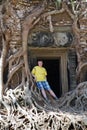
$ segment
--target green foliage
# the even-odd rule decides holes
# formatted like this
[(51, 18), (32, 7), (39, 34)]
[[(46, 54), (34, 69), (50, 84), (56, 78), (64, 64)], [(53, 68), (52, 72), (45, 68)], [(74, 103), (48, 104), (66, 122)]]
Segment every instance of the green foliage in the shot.
[(60, 9), (62, 1), (63, 0), (55, 0), (56, 9)]

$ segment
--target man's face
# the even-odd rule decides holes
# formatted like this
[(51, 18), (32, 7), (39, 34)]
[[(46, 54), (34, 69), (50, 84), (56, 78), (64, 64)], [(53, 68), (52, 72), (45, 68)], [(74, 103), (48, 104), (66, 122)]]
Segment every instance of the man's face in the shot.
[(43, 63), (42, 61), (38, 61), (38, 65), (42, 67)]

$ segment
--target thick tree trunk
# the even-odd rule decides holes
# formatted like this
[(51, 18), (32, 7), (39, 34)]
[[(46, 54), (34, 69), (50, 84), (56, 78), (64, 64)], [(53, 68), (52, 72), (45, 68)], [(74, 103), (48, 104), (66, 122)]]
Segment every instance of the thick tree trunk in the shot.
[[(4, 26), (4, 22), (2, 16), (2, 14), (0, 14), (1, 20), (1, 32), (2, 42), (1, 40), (2, 48), (1, 52), (0, 56), (1, 54), (0, 61), (0, 101), (2, 101), (3, 91), (5, 87), (3, 81), (3, 76), (4, 78), (3, 72), (4, 74), (4, 69), (6, 66), (6, 58), (8, 50), (8, 44), (10, 40), (11, 35), (10, 34), (10, 30), (9, 29), (5, 30)], [(2, 10), (2, 7), (1, 8)], [(0, 12), (1, 12), (1, 11), (0, 10)]]
[(31, 76), (29, 68), (28, 58), (27, 55), (28, 57), (27, 52), (28, 52), (27, 48), (28, 44), (27, 46), (28, 38), (28, 36), (30, 31), (35, 25), (37, 22), (40, 22), (38, 21), (37, 20), (40, 15), (44, 10), (45, 8), (44, 9), (44, 4), (40, 5), (42, 6), (39, 6), (32, 11), (30, 15), (26, 17), (26, 18), (22, 24), (22, 43), (24, 55), (25, 69), (27, 77), (28, 83), (30, 79), (31, 81)]

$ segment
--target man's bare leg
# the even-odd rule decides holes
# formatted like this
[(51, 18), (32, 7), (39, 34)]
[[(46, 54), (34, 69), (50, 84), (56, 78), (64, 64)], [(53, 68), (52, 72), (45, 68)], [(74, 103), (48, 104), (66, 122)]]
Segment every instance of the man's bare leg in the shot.
[(45, 90), (42, 88), (41, 90), (43, 97), (47, 100), (48, 100), (46, 94)]
[(52, 89), (48, 90), (52, 97), (56, 99), (57, 101), (58, 98), (52, 90), (50, 90)]

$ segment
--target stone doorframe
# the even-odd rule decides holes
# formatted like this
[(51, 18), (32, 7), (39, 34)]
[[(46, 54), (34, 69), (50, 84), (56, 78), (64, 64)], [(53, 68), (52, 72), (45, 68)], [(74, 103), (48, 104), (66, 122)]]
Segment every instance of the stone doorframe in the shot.
[(30, 47), (29, 46), (29, 51), (31, 58), (45, 58), (49, 59), (47, 58), (51, 59), (60, 58), (60, 70), (61, 68), (60, 74), (61, 72), (60, 76), (61, 80), (62, 94), (63, 96), (67, 91), (68, 93), (68, 82), (67, 67), (67, 58), (68, 60), (67, 54), (67, 50), (69, 49), (65, 48), (54, 48), (46, 47), (42, 48), (36, 47), (38, 48)]

